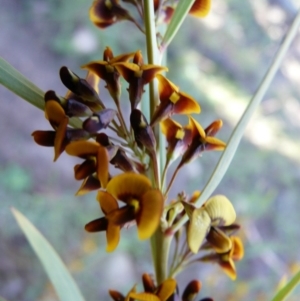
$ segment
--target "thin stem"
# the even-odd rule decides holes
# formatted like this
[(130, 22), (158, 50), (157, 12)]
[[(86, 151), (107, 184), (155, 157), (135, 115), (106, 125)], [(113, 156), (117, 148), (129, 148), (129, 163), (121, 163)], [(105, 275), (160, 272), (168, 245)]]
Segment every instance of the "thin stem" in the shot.
[[(166, 279), (168, 275), (168, 262), (169, 250), (172, 236), (164, 236), (160, 226), (151, 238), (151, 247), (156, 279), (158, 285)], [(160, 65), (161, 61), (161, 53), (159, 52), (156, 37), (155, 17), (154, 8), (154, 0), (144, 0), (144, 19), (146, 34), (148, 64)], [(149, 103), (150, 119), (153, 115), (155, 110), (159, 102), (158, 86), (156, 82), (152, 81), (149, 86)], [(157, 144), (157, 149), (160, 150), (161, 133), (160, 133), (158, 125), (153, 128)], [(160, 184), (160, 175), (161, 167), (160, 152), (156, 152), (156, 157), (154, 161), (160, 166), (157, 168), (158, 178), (157, 180)]]
[(156, 152), (154, 151), (152, 152), (151, 153), (151, 159), (153, 168), (155, 183), (156, 183), (156, 187), (159, 189), (161, 188), (160, 186), (159, 175), (158, 164), (156, 156)]
[(179, 172), (181, 165), (179, 165), (174, 172), (171, 179), (165, 192), (164, 195), (167, 196), (176, 177), (178, 172)]
[[(263, 98), (272, 81), (275, 76), (290, 45), (297, 33), (300, 23), (300, 8), (297, 15), (289, 29), (284, 40), (275, 56), (271, 65), (264, 77), (260, 85), (251, 100), (230, 137), (227, 145), (215, 169), (203, 190), (195, 205), (199, 206), (205, 202), (213, 192), (221, 181), (233, 158), (248, 123), (253, 114)], [(188, 220), (186, 213), (178, 222), (171, 227), (171, 230), (175, 232), (181, 228)]]

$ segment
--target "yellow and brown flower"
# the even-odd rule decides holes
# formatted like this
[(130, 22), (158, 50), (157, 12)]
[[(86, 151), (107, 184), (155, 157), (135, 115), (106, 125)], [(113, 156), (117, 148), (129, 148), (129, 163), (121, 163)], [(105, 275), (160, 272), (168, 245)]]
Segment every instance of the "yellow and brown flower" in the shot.
[(200, 113), (201, 110), (199, 105), (196, 100), (189, 95), (183, 92), (179, 91), (179, 88), (174, 84), (162, 75), (158, 74), (156, 77), (158, 81), (158, 86), (160, 102), (153, 115), (150, 122), (151, 126), (152, 126), (166, 118), (171, 116), (174, 114), (185, 114)]
[[(127, 223), (131, 223), (135, 221), (137, 225), (138, 235), (140, 239), (147, 239), (153, 235), (159, 224), (163, 208), (163, 204), (164, 202), (162, 194), (159, 189), (153, 189), (150, 180), (146, 177), (142, 175), (133, 173), (123, 173), (112, 178), (106, 186), (106, 191), (99, 191), (97, 198), (100, 204), (101, 208), (115, 208), (112, 210), (108, 210), (104, 211), (105, 217), (91, 222), (86, 226), (87, 231), (95, 229), (91, 232), (107, 230), (111, 224), (119, 229)], [(117, 245), (117, 230), (115, 236), (107, 238), (108, 248), (111, 252)], [(126, 204), (122, 207), (116, 206), (118, 200)]]
[(224, 230), (224, 226), (229, 226), (233, 224), (236, 218), (236, 214), (234, 208), (229, 200), (224, 195), (216, 195), (207, 200), (200, 208), (196, 208), (192, 203), (182, 202), (186, 212), (189, 217), (189, 223), (187, 233), (187, 241), (191, 251), (196, 254), (199, 250), (206, 237), (206, 239), (217, 253), (224, 253), (229, 251), (232, 247), (232, 242)]
[(117, 70), (114, 66), (115, 63), (123, 62), (127, 62), (130, 58), (134, 56), (134, 53), (130, 53), (122, 54), (118, 56), (114, 57), (111, 49), (108, 46), (103, 53), (103, 61), (93, 61), (83, 66), (82, 67), (96, 74), (99, 78), (103, 79), (106, 83), (106, 87), (114, 100), (118, 105), (121, 91), (121, 87), (119, 79), (120, 75)]
[(224, 150), (226, 144), (219, 139), (213, 137), (219, 130), (222, 126), (222, 120), (216, 120), (211, 124), (204, 130), (200, 124), (193, 118), (189, 116), (189, 123), (191, 130), (191, 136), (192, 134), (191, 142), (189, 146), (183, 155), (181, 160), (178, 166), (178, 169), (185, 164), (190, 162), (194, 159), (202, 154), (202, 152), (211, 150), (220, 151)]
[(143, 58), (141, 52), (142, 51), (137, 51), (134, 56), (132, 63), (128, 62), (120, 62), (112, 64), (129, 84), (128, 93), (129, 91), (129, 97), (131, 104), (131, 110), (135, 109), (140, 102), (144, 91), (144, 86), (153, 80), (158, 73), (169, 70), (168, 68), (160, 66), (148, 64), (144, 64)]
[(135, 23), (135, 21), (126, 9), (125, 9), (119, 4), (119, 0), (95, 0), (90, 9), (90, 18), (93, 23), (98, 27), (102, 29), (114, 24), (115, 23), (123, 20), (127, 20), (131, 21)]

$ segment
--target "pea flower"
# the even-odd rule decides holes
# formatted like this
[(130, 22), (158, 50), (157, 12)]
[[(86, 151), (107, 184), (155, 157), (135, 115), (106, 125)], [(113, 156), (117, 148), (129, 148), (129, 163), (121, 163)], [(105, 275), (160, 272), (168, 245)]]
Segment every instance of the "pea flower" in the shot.
[(70, 143), (66, 146), (66, 150), (67, 154), (85, 159), (85, 161), (81, 164), (74, 166), (75, 179), (79, 180), (83, 179), (96, 172), (100, 183), (101, 187), (105, 188), (109, 178), (109, 172), (108, 174), (109, 166), (109, 155), (107, 149), (99, 143), (92, 141), (78, 141)]
[[(97, 198), (100, 204), (101, 208), (109, 208), (113, 210), (104, 210), (104, 217), (91, 222), (85, 226), (88, 231), (106, 231), (107, 235), (107, 250), (113, 251), (117, 245), (117, 232), (116, 227), (121, 227), (128, 223), (136, 221), (139, 239), (147, 239), (153, 235), (159, 224), (163, 208), (163, 204), (164, 200), (161, 192), (157, 189), (153, 189), (150, 181), (147, 177), (140, 174), (130, 173), (123, 173), (112, 178), (108, 183), (106, 187), (106, 191), (99, 191)], [(114, 235), (110, 236), (109, 228), (112, 224), (114, 227)], [(116, 206), (118, 200), (126, 204), (120, 208)]]
[(190, 221), (188, 226), (187, 241), (190, 249), (193, 253), (197, 254), (205, 238), (213, 245), (217, 252), (221, 253), (228, 252), (232, 247), (232, 243), (230, 239), (220, 227), (221, 226), (229, 226), (236, 220), (236, 214), (234, 208), (229, 200), (224, 195), (217, 195), (212, 197), (199, 208), (197, 208), (192, 204), (186, 202), (182, 202)]
[(184, 164), (188, 163), (198, 156), (202, 154), (203, 151), (215, 150), (220, 151), (224, 149), (226, 145), (224, 142), (214, 137), (213, 137), (219, 130), (223, 124), (221, 120), (216, 120), (211, 124), (204, 130), (200, 124), (193, 118), (189, 116), (190, 125), (192, 133), (191, 143), (184, 153), (180, 162), (177, 168), (181, 168)]
[(112, 50), (107, 46), (103, 54), (103, 61), (93, 61), (81, 67), (90, 70), (106, 82), (106, 87), (114, 100), (116, 104), (119, 104), (119, 99), (121, 91), (121, 87), (119, 79), (120, 75), (117, 70), (114, 66), (115, 63), (124, 62), (128, 61), (132, 56), (133, 58), (134, 53), (130, 53), (122, 54), (118, 56), (114, 57)]
[(95, 0), (90, 9), (90, 18), (93, 23), (98, 27), (102, 29), (107, 27), (119, 21), (124, 20), (132, 20), (132, 18), (129, 14), (129, 12), (120, 5), (118, 0)]
[(157, 74), (163, 71), (167, 71), (168, 68), (160, 66), (155, 65), (145, 64), (140, 50), (135, 53), (132, 63), (128, 62), (122, 62), (114, 63), (114, 66), (117, 70), (124, 78), (129, 84), (128, 93), (129, 91), (129, 97), (131, 104), (131, 110), (135, 109), (140, 102), (144, 91), (144, 86), (153, 80)]
[(158, 81), (158, 86), (160, 102), (153, 115), (150, 124), (152, 126), (164, 119), (173, 115), (174, 114), (185, 114), (200, 113), (201, 110), (199, 105), (196, 100), (189, 95), (183, 92), (179, 91), (179, 88), (174, 84), (162, 75), (157, 73), (156, 77)]

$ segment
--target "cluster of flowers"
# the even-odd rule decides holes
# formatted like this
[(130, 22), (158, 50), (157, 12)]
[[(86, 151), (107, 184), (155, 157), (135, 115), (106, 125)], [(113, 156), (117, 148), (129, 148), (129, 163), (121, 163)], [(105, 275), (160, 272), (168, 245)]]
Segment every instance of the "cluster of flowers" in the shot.
[[(199, 156), (205, 151), (216, 150), (221, 151), (227, 146), (224, 142), (214, 137), (222, 126), (222, 120), (216, 120), (204, 129), (190, 114), (199, 114), (201, 110), (199, 104), (193, 97), (182, 91), (161, 73), (167, 71), (166, 67), (144, 63), (141, 52), (127, 53), (115, 56), (108, 46), (103, 53), (103, 60), (90, 62), (82, 67), (88, 71), (85, 79), (81, 78), (66, 67), (60, 68), (60, 78), (68, 90), (65, 97), (58, 96), (54, 91), (45, 92), (45, 116), (54, 130), (49, 131), (35, 131), (32, 135), (38, 145), (54, 147), (54, 162), (63, 152), (83, 159), (83, 163), (75, 165), (74, 170), (75, 179), (83, 181), (76, 195), (81, 195), (98, 189), (97, 197), (103, 216), (86, 224), (85, 229), (90, 232), (106, 231), (107, 252), (113, 252), (119, 244), (121, 228), (136, 224), (139, 239), (148, 239), (157, 231), (161, 231), (163, 235), (175, 237), (175, 249), (169, 269), (169, 278), (156, 287), (148, 274), (143, 276), (145, 292), (137, 293), (135, 289), (131, 290), (126, 297), (115, 291), (109, 291), (113, 300), (179, 300), (176, 288), (176, 281), (172, 277), (193, 262), (217, 262), (230, 278), (236, 279), (235, 261), (243, 257), (243, 245), (240, 239), (232, 234), (240, 228), (235, 222), (236, 214), (232, 205), (226, 197), (221, 195), (213, 196), (199, 209), (194, 205), (201, 193), (197, 191), (190, 197), (179, 190), (177, 199), (169, 201), (168, 194), (179, 171), (183, 166)], [(124, 11), (117, 0), (94, 1), (90, 12), (92, 21), (100, 27), (107, 27), (122, 18), (128, 19), (129, 13)], [(148, 121), (139, 108), (146, 85), (156, 79), (158, 83), (158, 94), (159, 101)], [(155, 133), (158, 123), (167, 143), (165, 165), (160, 169), (157, 156), (157, 137)], [(125, 116), (120, 104), (121, 88), (121, 78), (128, 82), (129, 116)], [(200, 290), (200, 282), (194, 280), (186, 287), (181, 300), (192, 300)], [(100, 78), (104, 82), (116, 108), (108, 108), (108, 103), (101, 100), (98, 87)], [(168, 168), (173, 161), (181, 156), (179, 163), (166, 186)], [(175, 114), (187, 115), (188, 123), (183, 126), (171, 118)], [(210, 1), (195, 1), (193, 13), (199, 5), (209, 9)], [(190, 218), (179, 230), (178, 226), (186, 215)], [(155, 1), (156, 9), (161, 9), (161, 1)], [(138, 6), (143, 1), (126, 1)], [(185, 241), (180, 240), (180, 236), (185, 236)], [(204, 255), (200, 251), (207, 251)], [(212, 300), (208, 298), (201, 300)]]

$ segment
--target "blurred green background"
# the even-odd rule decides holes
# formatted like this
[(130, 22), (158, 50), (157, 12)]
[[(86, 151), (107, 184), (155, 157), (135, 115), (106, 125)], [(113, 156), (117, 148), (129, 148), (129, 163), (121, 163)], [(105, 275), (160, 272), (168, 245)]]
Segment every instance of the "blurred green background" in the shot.
[[(30, 134), (36, 129), (51, 129), (40, 111), (0, 86), (0, 126), (1, 130), (0, 165), (0, 295), (10, 301), (57, 300), (46, 275), (11, 214), (10, 207), (15, 207), (27, 216), (54, 246), (72, 273), (87, 300), (109, 300), (107, 289), (117, 289), (126, 293), (134, 283), (138, 283), (143, 272), (152, 272), (148, 242), (137, 242), (135, 229), (123, 230), (121, 244), (113, 254), (105, 254), (105, 234), (85, 234), (84, 225), (101, 214), (93, 193), (83, 197), (73, 197), (80, 184), (73, 179), (73, 166), (76, 161), (64, 155), (53, 165), (53, 150), (40, 147), (33, 142)], [(300, 208), (300, 141), (299, 137), (300, 121), (300, 35), (295, 40), (259, 109), (248, 126), (245, 136), (227, 173), (216, 192), (227, 195), (235, 206), (242, 229), (239, 233), (245, 244), (245, 259), (237, 264), (238, 279), (233, 283), (217, 266), (199, 264), (192, 267), (178, 278), (180, 287), (184, 286), (194, 277), (204, 282), (200, 297), (210, 296), (217, 300), (269, 300), (282, 279), (289, 277), (300, 267), (300, 232), (299, 228)], [(227, 141), (243, 110), (258, 86), (299, 6), (298, 0), (264, 0), (258, 1), (212, 0), (212, 13), (206, 19), (200, 20), (189, 17), (172, 44), (168, 53), (169, 78), (199, 101), (203, 112), (196, 118), (205, 127), (215, 119), (223, 118), (224, 126), (218, 137)], [(45, 91), (51, 89), (64, 96), (66, 91), (58, 77), (59, 68), (64, 65), (84, 77), (81, 65), (93, 59), (101, 59), (105, 46), (110, 46), (116, 54), (144, 48), (142, 35), (132, 24), (120, 23), (104, 31), (96, 29), (88, 19), (88, 9), (93, 1), (67, 0), (60, 1), (22, 0), (2, 0), (0, 14), (0, 55)], [(218, 153), (205, 153), (200, 159), (185, 167), (174, 185), (190, 192), (197, 189), (201, 190), (208, 179), (219, 157)], [(296, 290), (288, 300), (299, 300), (300, 291)], [(102, 85), (101, 93), (106, 93)]]

